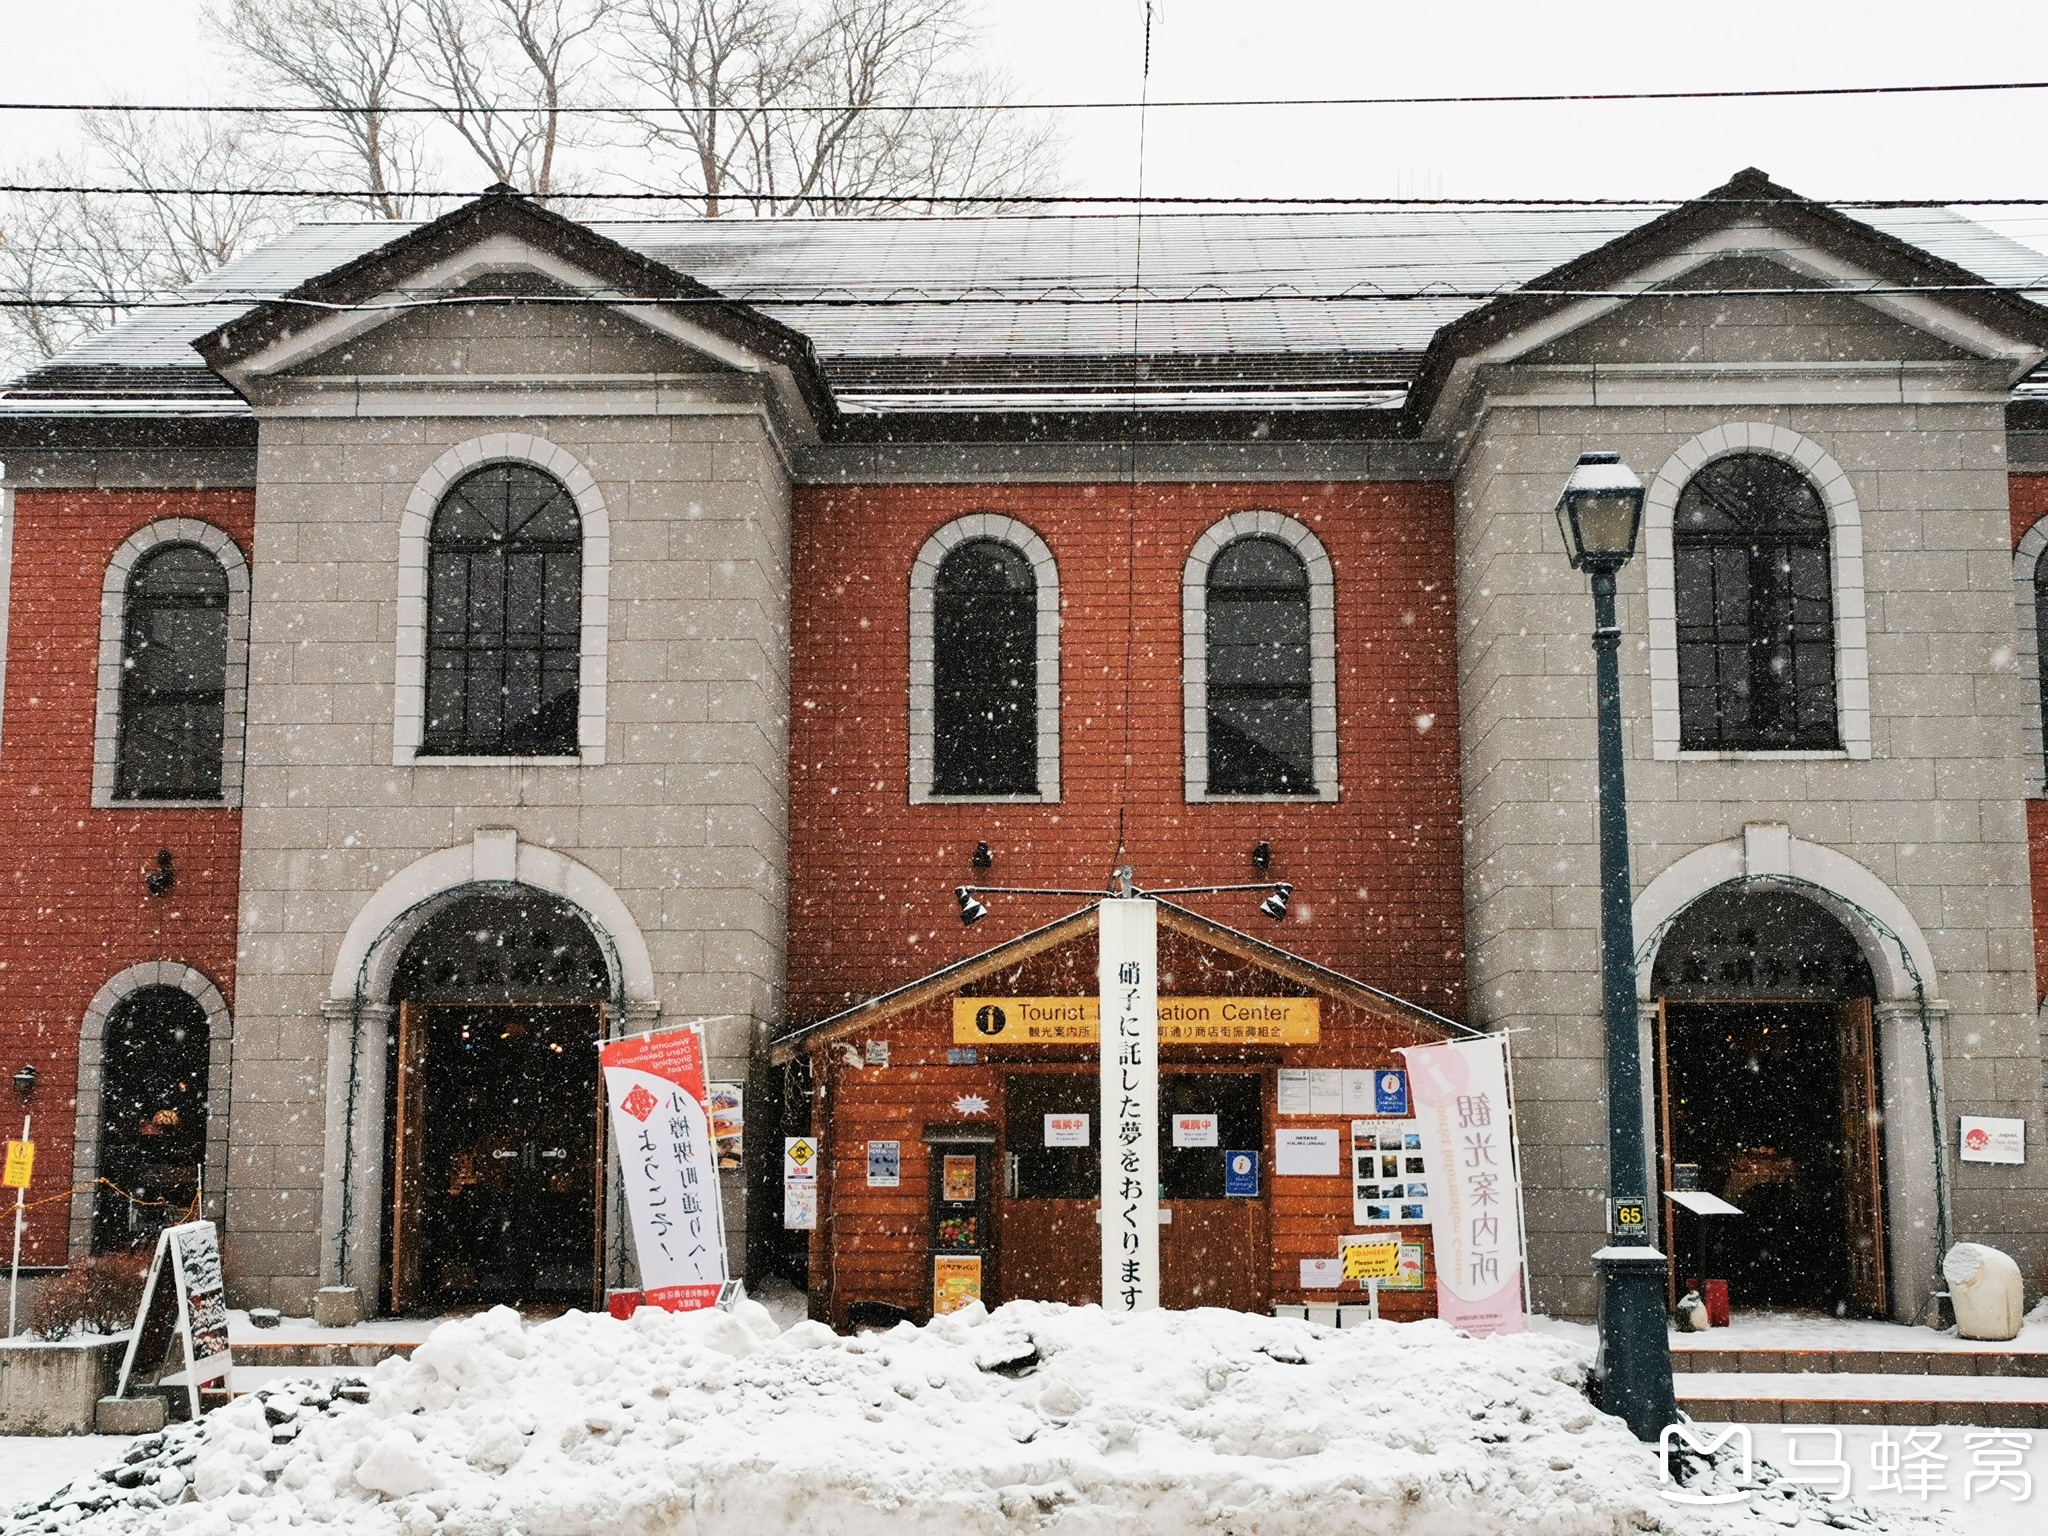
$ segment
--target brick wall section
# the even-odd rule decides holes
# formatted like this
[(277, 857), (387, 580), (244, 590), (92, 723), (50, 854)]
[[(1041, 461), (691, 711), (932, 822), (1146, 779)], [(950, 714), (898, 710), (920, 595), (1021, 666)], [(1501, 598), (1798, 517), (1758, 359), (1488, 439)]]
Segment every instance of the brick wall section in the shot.
[[(1437, 484), (1141, 485), (1126, 485), (808, 487), (797, 492), (794, 564), (790, 1019), (805, 1023), (1061, 915), (1060, 902), (994, 897), (985, 923), (963, 931), (951, 890), (959, 883), (1099, 888), (1114, 863), (1120, 811), (1139, 879), (1161, 885), (1251, 881), (1250, 849), (1262, 839), (1273, 847), (1272, 877), (1296, 883), (1294, 914), (1276, 931), (1243, 895), (1197, 899), (1200, 909), (1340, 971), (1454, 1016), (1462, 1009), (1463, 960), (1454, 604), (1449, 492)], [(1186, 804), (1183, 777), (1180, 581), (1189, 549), (1206, 528), (1233, 511), (1278, 510), (1315, 530), (1335, 569), (1341, 800), (1335, 803)], [(976, 510), (1016, 516), (1046, 540), (1058, 563), (1062, 597), (1062, 804), (908, 804), (908, 590), (914, 556), (937, 527)], [(991, 871), (972, 871), (970, 854), (985, 839), (996, 855)], [(1124, 768), (1128, 644), (1130, 768)]]
[[(90, 809), (102, 581), (108, 560), (127, 537), (148, 523), (170, 517), (200, 518), (224, 529), (249, 550), (254, 497), (243, 491), (16, 492), (4, 723), (0, 721), (0, 820), (8, 827), (0, 883), (0, 1076), (33, 1062), (42, 1076), (33, 1104), (38, 1157), (31, 1200), (61, 1194), (71, 1178), (79, 1026), (92, 997), (111, 976), (132, 965), (162, 958), (196, 967), (233, 999), (241, 815), (229, 810)], [(23, 1261), (38, 1264), (63, 1263), (71, 1203), (54, 1198), (30, 1211)], [(172, 851), (177, 877), (172, 895), (151, 899), (142, 882), (161, 847)]]

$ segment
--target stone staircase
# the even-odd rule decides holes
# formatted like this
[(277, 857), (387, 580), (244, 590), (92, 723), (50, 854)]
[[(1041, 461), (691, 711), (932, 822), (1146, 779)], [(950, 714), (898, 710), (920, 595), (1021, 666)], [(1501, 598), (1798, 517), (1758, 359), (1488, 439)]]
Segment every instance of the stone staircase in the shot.
[(1832, 1347), (1747, 1341), (1742, 1328), (1673, 1338), (1675, 1384), (1680, 1407), (1698, 1421), (1834, 1425), (1969, 1425), (1989, 1428), (2048, 1429), (2048, 1350), (2025, 1335), (2018, 1347), (1973, 1343), (1919, 1329), (1863, 1323)]

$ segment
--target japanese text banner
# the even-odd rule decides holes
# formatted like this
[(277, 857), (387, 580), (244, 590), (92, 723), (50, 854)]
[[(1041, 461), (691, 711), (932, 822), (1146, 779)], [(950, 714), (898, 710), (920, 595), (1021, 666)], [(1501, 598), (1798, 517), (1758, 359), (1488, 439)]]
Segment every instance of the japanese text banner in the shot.
[(1510, 1114), (1505, 1037), (1494, 1036), (1402, 1049), (1408, 1065), (1412, 1110), (1433, 1170), (1431, 1208), (1440, 1319), (1473, 1334), (1520, 1331), (1525, 1325), (1522, 1279), (1523, 1251), (1516, 1155)]
[(646, 1303), (675, 1312), (714, 1305), (727, 1272), (724, 1234), (701, 1039), (694, 1029), (686, 1029), (603, 1044), (601, 1061)]

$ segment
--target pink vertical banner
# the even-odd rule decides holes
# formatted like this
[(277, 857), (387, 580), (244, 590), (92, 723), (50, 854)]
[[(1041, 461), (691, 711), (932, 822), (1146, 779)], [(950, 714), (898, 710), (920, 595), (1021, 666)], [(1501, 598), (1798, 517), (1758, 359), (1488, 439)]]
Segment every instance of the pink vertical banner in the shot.
[(1522, 1272), (1525, 1261), (1505, 1036), (1488, 1036), (1402, 1050), (1408, 1069), (1412, 1108), (1437, 1186), (1430, 1192), (1440, 1319), (1474, 1335), (1521, 1331), (1526, 1326)]
[(601, 1063), (646, 1304), (674, 1312), (714, 1306), (727, 1275), (727, 1256), (701, 1038), (692, 1028), (607, 1042), (601, 1048)]

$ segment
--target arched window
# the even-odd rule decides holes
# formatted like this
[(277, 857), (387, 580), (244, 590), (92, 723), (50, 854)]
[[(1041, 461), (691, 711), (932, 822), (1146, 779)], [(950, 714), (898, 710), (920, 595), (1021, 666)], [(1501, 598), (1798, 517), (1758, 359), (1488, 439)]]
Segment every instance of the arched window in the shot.
[(2044, 759), (2048, 762), (2048, 665), (2043, 665), (2043, 658), (2048, 658), (2048, 560), (2040, 560), (2037, 555), (2033, 575), (2035, 662), (2037, 690), (2043, 731), (2041, 739), (2037, 744)]
[(1681, 748), (1688, 750), (1773, 750), (1832, 749), (1841, 746), (1837, 716), (1834, 612), (1827, 507), (1820, 494), (1796, 466), (1772, 455), (1740, 453), (1710, 461), (1683, 487), (1672, 526)]
[(106, 1023), (101, 1055), (100, 1139), (97, 1172), (101, 1180), (93, 1204), (92, 1247), (98, 1253), (147, 1246), (161, 1227), (184, 1220), (195, 1208), (207, 1154), (207, 1103), (210, 1031), (206, 1007), (188, 991), (168, 984), (140, 988), (121, 1000)]
[(934, 740), (932, 793), (943, 795), (1028, 794), (1038, 791), (1037, 648), (1037, 591), (1032, 567), (1018, 548), (982, 537), (956, 546), (940, 563), (933, 595)]
[(126, 588), (114, 798), (123, 800), (146, 799), (208, 800), (221, 798), (229, 636), (229, 582), (220, 560), (198, 545), (178, 543), (159, 546), (134, 563)]
[(429, 535), (424, 754), (570, 756), (577, 754), (582, 592), (582, 533), (574, 500), (559, 480), (525, 464), (497, 463), (476, 470), (451, 485), (435, 513)]
[(1207, 583), (1207, 788), (1211, 793), (1312, 794), (1316, 791), (1311, 657), (1309, 576), (1301, 556), (1278, 538), (1258, 535), (1232, 541), (1210, 564)]

